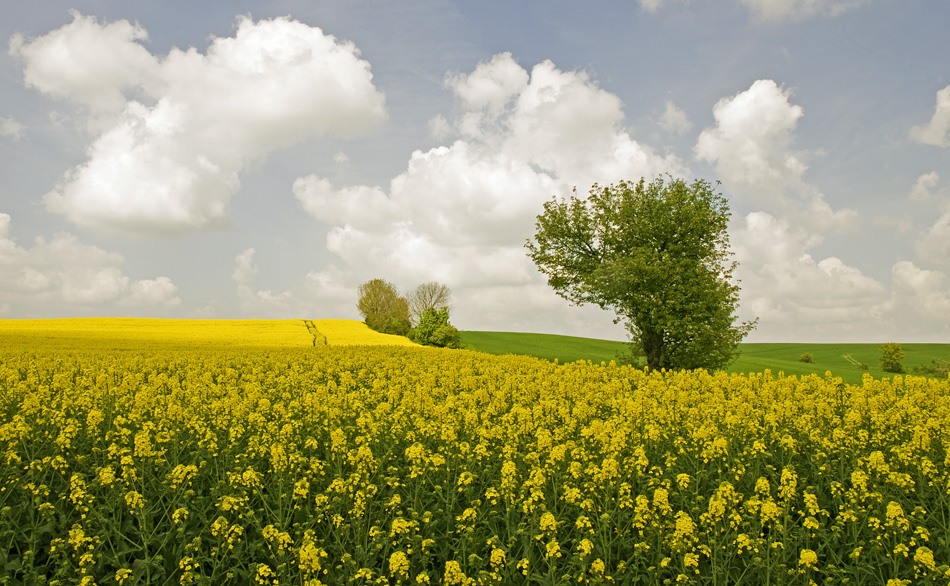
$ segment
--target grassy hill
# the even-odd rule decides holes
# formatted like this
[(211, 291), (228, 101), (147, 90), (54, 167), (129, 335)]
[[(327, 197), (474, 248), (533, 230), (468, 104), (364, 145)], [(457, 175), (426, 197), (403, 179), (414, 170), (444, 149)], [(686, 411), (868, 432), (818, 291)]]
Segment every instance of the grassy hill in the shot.
[[(740, 356), (726, 369), (731, 372), (760, 372), (768, 368), (775, 374), (781, 371), (788, 375), (824, 374), (827, 370), (851, 383), (859, 384), (865, 371), (876, 377), (893, 376), (879, 369), (879, 343), (841, 344), (783, 343), (746, 343), (740, 345)], [(558, 359), (561, 363), (582, 360), (597, 362), (614, 360), (626, 347), (626, 343), (588, 338), (543, 334), (473, 331), (463, 331), (462, 336), (463, 347), (493, 354), (526, 354), (549, 360)], [(912, 367), (930, 364), (932, 360), (950, 360), (950, 344), (901, 344), (906, 354), (903, 364), (906, 371), (911, 372)], [(813, 360), (812, 364), (798, 361), (804, 353), (811, 353)], [(868, 365), (868, 370), (863, 370), (855, 363)]]

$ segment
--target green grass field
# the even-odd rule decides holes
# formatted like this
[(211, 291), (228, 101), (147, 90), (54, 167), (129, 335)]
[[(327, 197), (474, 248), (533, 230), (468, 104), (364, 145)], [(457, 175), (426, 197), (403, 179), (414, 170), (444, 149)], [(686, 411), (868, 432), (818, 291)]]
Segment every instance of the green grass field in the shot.
[[(745, 343), (740, 346), (740, 356), (726, 370), (740, 373), (761, 372), (768, 368), (774, 373), (783, 372), (788, 375), (823, 374), (827, 371), (849, 383), (859, 384), (866, 371), (876, 378), (892, 375), (881, 370), (879, 366), (879, 344), (870, 343), (848, 344), (772, 343)], [(543, 334), (472, 331), (462, 331), (462, 343), (465, 348), (493, 354), (525, 354), (553, 361), (568, 362), (579, 360), (589, 360), (596, 363), (613, 361), (626, 347), (626, 343), (588, 338)], [(906, 372), (911, 373), (914, 366), (929, 365), (933, 359), (950, 361), (950, 344), (901, 344), (906, 354), (903, 363)], [(805, 352), (813, 356), (814, 363), (803, 363), (798, 360)], [(868, 365), (865, 371), (851, 361)]]

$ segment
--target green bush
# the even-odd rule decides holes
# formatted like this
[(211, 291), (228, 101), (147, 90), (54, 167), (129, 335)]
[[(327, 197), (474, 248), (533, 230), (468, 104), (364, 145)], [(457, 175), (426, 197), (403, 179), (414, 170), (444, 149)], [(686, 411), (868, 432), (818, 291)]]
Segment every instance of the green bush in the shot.
[(799, 358), (799, 362), (806, 363), (810, 364), (814, 362), (812, 354), (807, 352), (802, 354)]
[(430, 339), (431, 343), (436, 346), (451, 348), (459, 348), (461, 344), (461, 338), (460, 333), (457, 328), (449, 324), (442, 325), (432, 335)]
[(425, 310), (420, 319), (419, 324), (408, 332), (409, 339), (418, 344), (452, 348), (460, 348), (460, 332), (448, 322), (449, 318), (448, 308), (443, 307), (438, 309), (430, 308)]

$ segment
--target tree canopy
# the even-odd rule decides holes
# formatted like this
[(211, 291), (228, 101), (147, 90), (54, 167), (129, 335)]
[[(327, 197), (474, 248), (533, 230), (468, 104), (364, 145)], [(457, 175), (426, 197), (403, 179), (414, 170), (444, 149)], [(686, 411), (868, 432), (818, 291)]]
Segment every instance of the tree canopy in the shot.
[(437, 310), (443, 308), (448, 308), (451, 296), (451, 292), (447, 285), (434, 281), (420, 284), (408, 297), (410, 317), (414, 324), (418, 324), (427, 310), (432, 309)]
[(360, 285), (358, 289), (358, 301), (357, 306), (367, 325), (374, 330), (392, 334), (405, 335), (410, 327), (409, 305), (406, 299), (399, 295), (398, 291), (394, 285), (381, 279), (373, 279)]
[(732, 278), (736, 263), (731, 260), (727, 230), (730, 214), (726, 200), (706, 181), (697, 179), (690, 184), (681, 179), (659, 177), (653, 181), (625, 182), (607, 186), (593, 185), (588, 197), (547, 201), (537, 219), (535, 237), (525, 243), (530, 256), (558, 295), (577, 305), (591, 303), (616, 312), (618, 321), (626, 323), (635, 355), (644, 357), (649, 368), (721, 368), (734, 359), (738, 344), (754, 326), (755, 322), (736, 324), (739, 288)]

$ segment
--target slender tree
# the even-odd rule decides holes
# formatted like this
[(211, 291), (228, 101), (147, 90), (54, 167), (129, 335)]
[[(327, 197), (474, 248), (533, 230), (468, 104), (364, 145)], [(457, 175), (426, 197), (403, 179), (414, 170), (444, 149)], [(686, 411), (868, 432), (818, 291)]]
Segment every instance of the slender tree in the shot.
[(437, 282), (432, 281), (421, 284), (408, 296), (409, 311), (412, 322), (418, 324), (426, 310), (432, 309), (437, 310), (444, 308), (448, 309), (451, 296), (451, 292), (447, 285)]
[(692, 184), (670, 177), (668, 182), (661, 177), (653, 181), (625, 182), (607, 186), (594, 185), (586, 199), (550, 200), (537, 218), (535, 238), (526, 242), (529, 254), (556, 293), (576, 305), (591, 303), (614, 311), (629, 331), (633, 353), (644, 358), (649, 368), (722, 368), (736, 356), (738, 344), (754, 326), (755, 322), (736, 324), (739, 288), (732, 279), (736, 263), (730, 260), (727, 226), (730, 215), (726, 201), (707, 181), (695, 180)]

